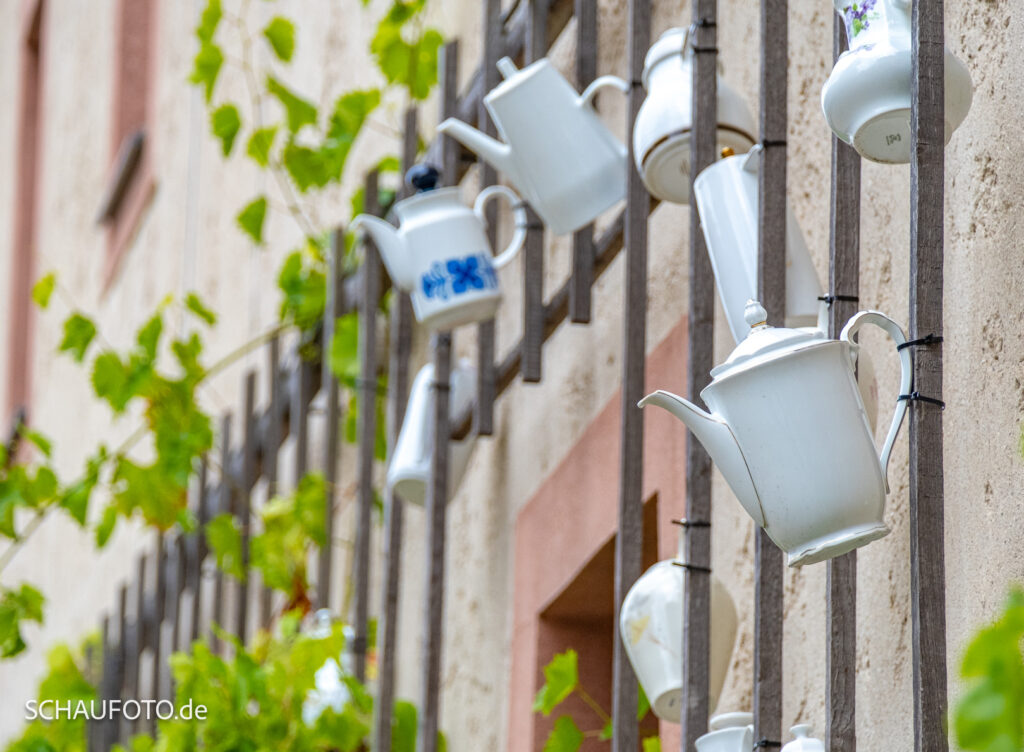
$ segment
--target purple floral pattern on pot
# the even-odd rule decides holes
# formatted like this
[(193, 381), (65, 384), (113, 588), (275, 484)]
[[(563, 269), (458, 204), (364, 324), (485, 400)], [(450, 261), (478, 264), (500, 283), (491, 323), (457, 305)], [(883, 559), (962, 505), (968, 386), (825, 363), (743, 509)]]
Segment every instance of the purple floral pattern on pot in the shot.
[(844, 14), (849, 39), (851, 40), (870, 27), (871, 22), (879, 18), (879, 14), (875, 9), (878, 0), (861, 0), (845, 7)]
[(490, 258), (482, 253), (459, 259), (450, 259), (443, 263), (436, 262), (421, 276), (421, 285), (425, 297), (446, 300), (454, 296), (477, 290), (498, 289), (498, 282)]

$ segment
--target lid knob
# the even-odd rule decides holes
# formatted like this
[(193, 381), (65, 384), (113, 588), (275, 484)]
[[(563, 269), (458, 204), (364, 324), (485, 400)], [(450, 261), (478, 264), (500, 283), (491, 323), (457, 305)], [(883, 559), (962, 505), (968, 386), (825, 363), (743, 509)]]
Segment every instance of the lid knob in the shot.
[(405, 175), (406, 184), (420, 193), (436, 189), (440, 181), (440, 171), (434, 166), (428, 163), (423, 163), (412, 166)]
[(798, 739), (805, 738), (809, 738), (813, 727), (809, 724), (799, 724), (792, 727), (790, 730), (794, 737)]
[(747, 324), (752, 328), (765, 325), (767, 322), (767, 312), (760, 302), (751, 299), (747, 302), (744, 312), (744, 317)]

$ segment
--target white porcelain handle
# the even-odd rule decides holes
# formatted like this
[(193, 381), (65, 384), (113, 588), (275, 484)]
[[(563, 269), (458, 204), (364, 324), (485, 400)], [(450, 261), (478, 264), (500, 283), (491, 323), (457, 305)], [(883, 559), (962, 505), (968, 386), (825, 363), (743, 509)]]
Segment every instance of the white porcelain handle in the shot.
[[(863, 311), (856, 314), (847, 322), (840, 335), (840, 340), (845, 341), (856, 347), (852, 340), (862, 325), (870, 323), (882, 328), (898, 346), (906, 343), (906, 335), (900, 326), (892, 319), (878, 311)], [(880, 454), (880, 463), (886, 492), (888, 493), (887, 468), (892, 448), (900, 428), (908, 406), (907, 400), (898, 400), (889, 431)], [(912, 367), (909, 349), (905, 348), (898, 350), (901, 366), (899, 395), (907, 395), (911, 393), (912, 381)]]
[(604, 75), (594, 80), (584, 91), (579, 98), (580, 105), (592, 104), (593, 99), (601, 88), (610, 87), (614, 87), (620, 90), (624, 94), (629, 92), (629, 85), (625, 80), (613, 75)]
[(525, 208), (521, 199), (515, 192), (503, 185), (493, 185), (486, 188), (477, 196), (473, 210), (480, 221), (486, 228), (487, 222), (484, 210), (489, 200), (498, 197), (503, 197), (507, 199), (513, 209), (514, 223), (515, 228), (512, 239), (503, 252), (494, 258), (493, 264), (496, 269), (500, 269), (512, 260), (521, 248), (526, 237), (527, 219)]

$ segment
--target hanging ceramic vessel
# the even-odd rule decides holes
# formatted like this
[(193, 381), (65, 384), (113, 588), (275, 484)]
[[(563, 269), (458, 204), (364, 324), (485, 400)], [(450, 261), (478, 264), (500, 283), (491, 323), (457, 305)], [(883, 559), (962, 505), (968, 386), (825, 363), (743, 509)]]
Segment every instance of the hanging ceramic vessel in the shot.
[[(374, 216), (363, 214), (353, 220), (353, 230), (367, 232), (376, 246), (394, 284), (410, 295), (416, 320), (430, 329), (448, 330), (464, 324), (486, 320), (493, 317), (502, 298), (496, 271), (509, 263), (520, 249), (525, 238), (526, 214), (517, 195), (505, 186), (491, 186), (479, 194), (472, 209), (463, 205), (458, 188), (437, 188), (439, 172), (428, 164), (410, 169), (408, 180), (419, 193), (397, 203), (393, 209), (401, 224), (398, 228)], [(503, 252), (494, 258), (486, 233), (485, 206), (489, 200), (503, 196), (515, 209), (515, 233)]]
[[(682, 561), (681, 552), (678, 559), (661, 561), (649, 568), (634, 584), (623, 601), (620, 614), (620, 631), (628, 656), (641, 685), (650, 701), (652, 710), (660, 719), (674, 723), (679, 723), (683, 681), (681, 653), (683, 644), (682, 623), (684, 592), (684, 572), (677, 562)], [(734, 604), (727, 590), (715, 576), (711, 580), (709, 707), (715, 708), (731, 659), (737, 627), (737, 616)]]
[[(737, 343), (745, 339), (750, 329), (744, 317), (745, 302), (758, 294), (758, 177), (761, 160), (761, 146), (756, 146), (746, 154), (728, 157), (704, 169), (694, 181), (694, 193), (709, 256), (713, 267), (716, 284), (730, 329)], [(825, 326), (824, 307), (818, 299), (823, 292), (801, 230), (791, 209), (786, 205), (786, 326)]]
[(696, 752), (753, 752), (753, 714), (743, 712), (734, 712), (714, 716), (709, 723), (709, 732), (694, 740)]
[[(661, 390), (644, 398), (639, 405), (655, 404), (668, 410), (685, 423), (709, 453), (746, 511), (788, 555), (789, 566), (813, 563), (837, 556), (889, 533), (883, 518), (889, 457), (908, 404), (899, 399), (881, 453), (877, 453), (855, 376), (858, 347), (852, 339), (864, 324), (877, 324), (899, 345), (907, 341), (901, 327), (882, 313), (867, 311), (853, 315), (835, 341), (819, 330), (769, 327), (764, 307), (750, 300), (746, 313), (751, 332), (725, 362), (711, 370), (712, 381), (700, 394), (710, 413), (682, 398)], [(911, 393), (911, 365), (909, 349), (898, 350), (901, 366), (900, 395)]]
[[(389, 489), (405, 501), (419, 505), (425, 504), (430, 475), (434, 441), (433, 363), (428, 363), (421, 368), (414, 380), (401, 430), (389, 463), (386, 479)], [(453, 422), (468, 410), (475, 394), (476, 372), (469, 359), (462, 359), (450, 370), (449, 415)], [(452, 441), (449, 446), (448, 483), (449, 499), (457, 488), (467, 468), (474, 441), (472, 431), (469, 436), (459, 441)]]
[[(838, 138), (852, 145), (861, 156), (872, 161), (887, 163), (908, 163), (911, 157), (911, 98), (912, 76), (911, 49), (911, 0), (834, 0), (835, 9), (845, 19), (849, 49), (840, 56), (822, 91), (822, 107), (829, 126)], [(946, 48), (944, 58), (945, 102), (945, 143), (966, 117), (972, 101), (972, 81), (966, 66)]]
[(808, 724), (793, 725), (790, 730), (795, 738), (782, 748), (782, 752), (826, 752), (825, 745), (821, 740), (811, 737), (812, 727)]
[(451, 117), (438, 125), (438, 131), (454, 138), (505, 174), (553, 233), (560, 235), (582, 228), (625, 196), (627, 155), (625, 146), (615, 138), (598, 116), (593, 107), (594, 95), (607, 85), (628, 93), (629, 85), (619, 77), (607, 76), (598, 77), (580, 96), (545, 57), (518, 71), (512, 59), (505, 57), (496, 64), (505, 80), (484, 97), (484, 103), (504, 142), (492, 138), (461, 121)]
[[(650, 49), (646, 57), (642, 80), (647, 96), (637, 116), (633, 133), (633, 154), (637, 169), (650, 193), (660, 200), (684, 204), (689, 202), (692, 116), (692, 82), (694, 54), (688, 29), (675, 28), (666, 31)], [(719, 75), (717, 86), (717, 140), (719, 149), (728, 148), (736, 152), (746, 152), (755, 142), (756, 125), (743, 99)]]

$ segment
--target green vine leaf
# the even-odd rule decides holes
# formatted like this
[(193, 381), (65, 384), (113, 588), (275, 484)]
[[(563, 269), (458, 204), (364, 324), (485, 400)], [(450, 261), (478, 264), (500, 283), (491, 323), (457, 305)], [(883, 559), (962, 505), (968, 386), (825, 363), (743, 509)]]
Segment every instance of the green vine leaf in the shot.
[(321, 150), (324, 162), (324, 167), (328, 180), (339, 181), (342, 175), (350, 149), (371, 112), (376, 109), (380, 102), (381, 92), (376, 89), (349, 92), (339, 97), (336, 102), (330, 118), (327, 136)]
[(9, 658), (23, 652), (26, 646), (21, 630), (22, 622), (30, 622), (43, 623), (43, 608), (45, 599), (40, 591), (29, 585), (24, 583), (17, 589), (0, 588), (0, 657)]
[(412, 42), (406, 41), (403, 31), (408, 23), (422, 12), (425, 0), (395, 0), (389, 12), (379, 23), (371, 43), (371, 50), (381, 71), (389, 83), (404, 86), (413, 99), (422, 100), (429, 96), (430, 90), (437, 82), (438, 51), (443, 43), (443, 36), (435, 29), (426, 29)]
[(64, 333), (63, 338), (58, 348), (58, 352), (68, 352), (76, 362), (81, 363), (84, 359), (87, 351), (97, 332), (96, 327), (93, 321), (80, 313), (74, 312), (64, 323)]
[(642, 748), (643, 752), (661, 752), (661, 746), (660, 737), (656, 736), (652, 736), (642, 739)]
[(215, 554), (218, 568), (240, 581), (245, 581), (245, 573), (242, 567), (242, 554), (241, 531), (237, 521), (233, 515), (225, 513), (214, 518), (207, 524), (205, 532), (206, 538), (211, 551)]
[(223, 54), (219, 46), (211, 42), (203, 41), (193, 63), (193, 69), (189, 77), (191, 82), (202, 87), (204, 91), (205, 101), (210, 102), (219, 73), (224, 61)]
[(201, 14), (199, 23), (195, 32), (198, 39), (202, 42), (211, 42), (213, 38), (223, 14), (222, 11), (221, 0), (209, 0)]
[(223, 156), (229, 157), (236, 137), (241, 127), (241, 120), (237, 107), (232, 104), (223, 104), (211, 113), (211, 126), (214, 136), (220, 140)]
[(117, 523), (118, 515), (117, 507), (113, 504), (108, 504), (104, 509), (102, 516), (95, 530), (95, 538), (97, 547), (102, 549), (108, 543)]
[(275, 55), (284, 62), (289, 62), (292, 58), (295, 46), (295, 28), (291, 21), (280, 16), (275, 16), (263, 30), (263, 35), (268, 41)]
[(282, 321), (293, 323), (301, 329), (310, 329), (322, 318), (326, 302), (326, 279), (321, 264), (310, 257), (311, 248), (307, 245), (307, 253), (299, 250), (293, 252), (286, 257), (278, 277), (278, 286), (283, 294), (280, 310), (280, 317)]
[(584, 736), (575, 721), (569, 716), (561, 716), (557, 720), (544, 745), (543, 752), (576, 752), (582, 744)]
[(570, 649), (562, 653), (556, 654), (543, 670), (546, 681), (537, 694), (533, 707), (534, 711), (542, 712), (545, 716), (550, 715), (554, 708), (567, 698), (578, 685), (578, 656), (575, 650)]
[(211, 327), (215, 325), (217, 321), (217, 316), (212, 310), (205, 305), (195, 292), (190, 292), (186, 295), (185, 302), (187, 309)]
[(245, 206), (237, 216), (237, 222), (244, 232), (250, 236), (257, 245), (263, 245), (263, 228), (267, 206), (267, 200), (265, 196), (260, 196)]
[(33, 286), (31, 294), (33, 300), (39, 308), (44, 310), (48, 307), (50, 299), (55, 288), (56, 282), (56, 272), (50, 272), (38, 280)]
[(360, 373), (360, 364), (358, 347), (359, 337), (359, 317), (357, 313), (352, 312), (336, 319), (329, 351), (329, 363), (331, 370), (337, 379), (343, 384), (350, 387), (354, 387)]
[(324, 159), (321, 151), (297, 144), (291, 140), (283, 150), (282, 159), (285, 167), (289, 175), (302, 193), (306, 192), (312, 187), (322, 187), (326, 185), (329, 179)]
[(264, 128), (258, 129), (251, 134), (247, 144), (246, 152), (260, 167), (267, 167), (269, 163), (269, 157), (278, 128), (276, 125)]
[(289, 88), (272, 76), (267, 76), (266, 83), (268, 92), (276, 98), (284, 106), (289, 131), (294, 134), (298, 132), (303, 126), (315, 124), (317, 119), (317, 110), (315, 105), (293, 93)]

